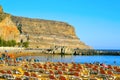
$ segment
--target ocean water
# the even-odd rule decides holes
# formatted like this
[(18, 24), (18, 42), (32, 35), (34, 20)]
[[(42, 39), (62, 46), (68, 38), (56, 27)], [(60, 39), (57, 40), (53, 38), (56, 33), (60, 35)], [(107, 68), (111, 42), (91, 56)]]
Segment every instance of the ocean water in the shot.
[(55, 62), (64, 62), (68, 63), (72, 62), (84, 64), (82, 63), (96, 63), (94, 62), (104, 63), (108, 65), (115, 65), (120, 66), (120, 56), (102, 56), (104, 55), (100, 56), (101, 55), (97, 56), (81, 56), (79, 55), (75, 56), (71, 55), (73, 56), (69, 55), (45, 55), (41, 56), (32, 56), (20, 57), (23, 59), (29, 59), (27, 60), (32, 59), (33, 59), (43, 62), (48, 62), (46, 61)]

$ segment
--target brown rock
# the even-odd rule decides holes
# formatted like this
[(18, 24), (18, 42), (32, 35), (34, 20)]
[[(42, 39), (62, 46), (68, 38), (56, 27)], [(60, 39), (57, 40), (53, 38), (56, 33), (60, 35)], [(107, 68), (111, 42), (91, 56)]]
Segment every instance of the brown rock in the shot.
[(2, 8), (0, 5), (0, 37), (6, 40), (12, 40), (12, 39), (17, 41), (21, 41), (22, 38), (23, 42), (28, 41), (29, 41), (30, 45), (28, 46), (31, 48), (53, 48), (55, 46), (65, 46), (67, 52), (71, 51), (70, 48), (74, 48), (89, 49), (90, 47), (85, 44), (86, 43), (81, 42), (77, 36), (76, 36), (74, 27), (68, 24), (69, 23), (55, 21), (39, 19), (34, 19), (21, 17), (11, 16), (10, 14), (4, 13)]
[(23, 25), (21, 26), (22, 28), (22, 34), (27, 35), (25, 36), (29, 35), (29, 40), (30, 44), (29, 47), (34, 48), (50, 48), (54, 46), (65, 46), (69, 48), (74, 48), (89, 49), (90, 47), (86, 45), (78, 39), (75, 33), (74, 27), (66, 23), (62, 22), (48, 20), (36, 19), (27, 18), (21, 17), (12, 16), (11, 18), (13, 22), (14, 22), (17, 26), (19, 22), (19, 25)]
[(0, 37), (5, 40), (14, 40), (19, 41), (19, 32), (17, 28), (11, 20), (10, 16), (6, 16), (6, 18), (0, 22)]
[(3, 13), (3, 9), (1, 5), (0, 8), (0, 13)]

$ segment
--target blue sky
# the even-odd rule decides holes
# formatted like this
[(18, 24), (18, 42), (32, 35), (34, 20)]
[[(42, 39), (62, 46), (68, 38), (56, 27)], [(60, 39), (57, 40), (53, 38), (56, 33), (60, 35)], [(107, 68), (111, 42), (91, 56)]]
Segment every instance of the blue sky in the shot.
[(120, 9), (120, 4), (119, 6), (120, 0), (0, 0), (0, 5), (2, 5), (4, 9), (4, 11), (13, 15), (20, 16), (28, 17), (32, 18), (36, 18), (45, 19), (54, 20), (66, 22), (74, 26), (77, 35), (80, 39), (82, 41), (96, 49), (120, 49)]

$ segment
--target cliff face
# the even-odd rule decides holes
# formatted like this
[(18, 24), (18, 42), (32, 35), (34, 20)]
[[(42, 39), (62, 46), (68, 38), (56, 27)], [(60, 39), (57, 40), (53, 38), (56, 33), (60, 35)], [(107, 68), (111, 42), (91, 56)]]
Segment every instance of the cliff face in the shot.
[(73, 26), (70, 25), (66, 23), (62, 22), (53, 21), (47, 20), (35, 19), (25, 18), (21, 17), (11, 16), (12, 21), (17, 25), (15, 26), (21, 26), (21, 31), (23, 36), (26, 36), (27, 39), (24, 38), (24, 40), (28, 40), (30, 43), (29, 47), (34, 48), (49, 48), (53, 46), (65, 46), (71, 48), (79, 48), (86, 49), (90, 48), (90, 47), (86, 45), (78, 39), (75, 33), (75, 31), (73, 27)]
[(3, 9), (1, 5), (0, 8), (0, 13), (3, 13)]
[(19, 34), (20, 36), (19, 31), (15, 25), (11, 20), (11, 18), (9, 14), (4, 13), (1, 6), (0, 7), (0, 37), (5, 40), (14, 40), (19, 41)]
[(27, 18), (21, 17), (11, 16), (10, 14), (4, 13), (2, 8), (0, 5), (0, 37), (6, 40), (12, 40), (12, 39), (20, 42), (22, 40), (24, 41), (22, 42), (29, 41), (30, 44), (29, 45), (30, 48), (50, 48), (54, 46), (66, 46), (68, 48), (74, 48), (89, 49), (90, 47), (86, 45), (78, 39), (75, 33), (74, 27), (66, 23), (62, 22), (48, 20), (36, 19)]

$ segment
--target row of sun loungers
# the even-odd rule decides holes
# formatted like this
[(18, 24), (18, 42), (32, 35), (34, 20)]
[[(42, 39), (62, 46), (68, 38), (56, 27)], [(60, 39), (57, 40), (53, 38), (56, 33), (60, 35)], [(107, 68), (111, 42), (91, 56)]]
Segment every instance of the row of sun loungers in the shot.
[[(87, 63), (83, 64), (77, 63), (72, 62), (72, 63), (55, 62), (42, 62), (33, 60), (29, 61), (23, 60), (17, 60), (13, 59), (15, 60), (4, 60), (0, 61), (0, 67), (1, 65), (0, 74), (0, 80), (31, 80), (120, 80), (120, 67), (118, 66), (113, 66), (109, 65), (103, 66), (105, 65), (91, 64)], [(1, 68), (5, 66), (8, 68), (7, 69)], [(4, 66), (2, 66), (3, 64)]]

